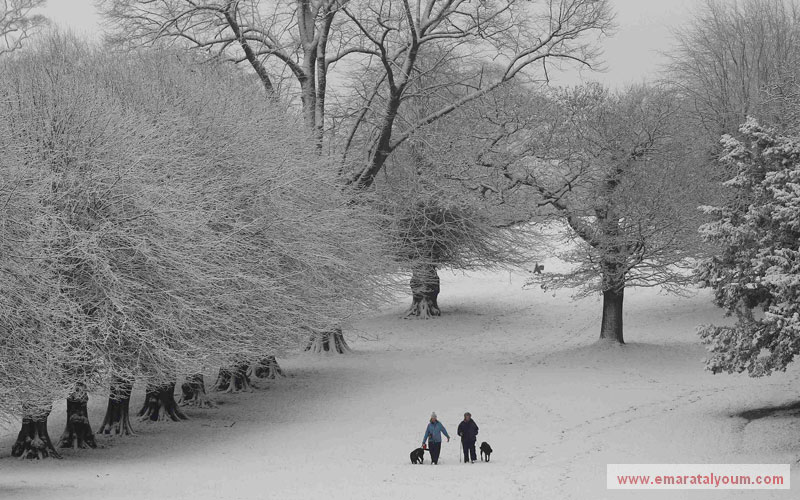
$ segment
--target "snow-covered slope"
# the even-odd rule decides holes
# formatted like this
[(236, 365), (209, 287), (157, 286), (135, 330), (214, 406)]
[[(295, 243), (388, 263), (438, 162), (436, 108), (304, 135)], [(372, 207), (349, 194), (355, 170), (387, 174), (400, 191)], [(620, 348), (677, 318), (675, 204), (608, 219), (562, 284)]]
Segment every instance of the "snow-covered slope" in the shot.
[[(361, 321), (349, 332), (353, 355), (325, 357), (303, 355), (280, 361), (291, 377), (275, 382), (259, 382), (260, 390), (249, 394), (213, 396), (222, 403), (216, 410), (189, 410), (192, 421), (174, 424), (138, 423), (138, 437), (111, 439), (99, 437), (104, 449), (65, 452), (65, 461), (21, 462), (8, 457), (14, 433), (8, 430), (0, 441), (0, 499), (272, 499), (466, 499), (796, 498), (791, 491), (662, 492), (618, 492), (605, 490), (606, 463), (790, 463), (796, 475), (800, 456), (800, 417), (786, 412), (749, 422), (734, 415), (744, 410), (793, 402), (798, 398), (798, 369), (764, 379), (709, 374), (703, 370), (704, 351), (693, 331), (699, 323), (724, 320), (704, 292), (688, 298), (660, 295), (657, 290), (634, 290), (626, 293), (626, 346), (596, 345), (601, 303), (593, 298), (572, 302), (568, 293), (546, 294), (539, 289), (521, 290), (524, 275), (486, 272), (467, 276), (443, 273), (440, 301), (444, 316), (431, 321), (401, 320), (404, 302)], [(419, 444), (430, 412), (435, 410), (453, 435), (464, 411), (470, 411), (480, 427), (479, 441), (487, 440), (495, 450), (491, 463), (460, 464), (456, 439), (444, 445), (439, 467), (411, 465), (407, 454)], [(92, 425), (98, 427), (104, 403), (100, 394), (92, 399)], [(56, 408), (49, 430), (56, 438), (63, 427), (63, 407)], [(141, 405), (141, 393), (131, 406)]]

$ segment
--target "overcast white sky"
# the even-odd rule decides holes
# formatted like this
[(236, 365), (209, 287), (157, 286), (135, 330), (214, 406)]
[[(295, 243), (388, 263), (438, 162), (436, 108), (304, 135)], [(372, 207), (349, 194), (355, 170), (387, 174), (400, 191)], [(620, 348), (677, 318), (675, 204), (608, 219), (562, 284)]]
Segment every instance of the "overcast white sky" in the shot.
[[(689, 7), (703, 0), (611, 0), (617, 15), (618, 30), (614, 37), (605, 40), (604, 45), (607, 72), (603, 74), (591, 74), (584, 72), (584, 78), (598, 80), (614, 86), (622, 85), (655, 77), (658, 65), (662, 59), (657, 51), (667, 49), (670, 44), (670, 30), (686, 21)], [(49, 0), (44, 13), (56, 23), (72, 28), (75, 32), (97, 37), (101, 30), (99, 17), (96, 12), (93, 0)], [(565, 83), (573, 83), (579, 76), (571, 75), (563, 78)]]

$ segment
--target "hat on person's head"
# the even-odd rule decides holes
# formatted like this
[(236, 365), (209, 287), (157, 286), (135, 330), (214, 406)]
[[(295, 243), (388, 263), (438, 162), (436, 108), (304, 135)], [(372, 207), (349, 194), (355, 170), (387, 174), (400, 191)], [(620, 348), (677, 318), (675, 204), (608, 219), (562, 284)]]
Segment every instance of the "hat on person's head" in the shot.
[(437, 418), (437, 416), (435, 412), (432, 412), (431, 417), (429, 418), (433, 419)]
[(465, 412), (464, 415), (464, 417), (470, 416), (471, 418), (471, 413), (469, 412)]

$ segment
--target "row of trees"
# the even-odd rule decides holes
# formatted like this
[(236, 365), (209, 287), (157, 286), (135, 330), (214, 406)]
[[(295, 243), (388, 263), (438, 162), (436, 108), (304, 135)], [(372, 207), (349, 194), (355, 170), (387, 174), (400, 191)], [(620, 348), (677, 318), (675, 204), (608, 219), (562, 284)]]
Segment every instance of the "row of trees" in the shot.
[[(39, 456), (56, 453), (45, 431), (51, 401), (69, 396), (69, 422), (85, 413), (85, 390), (111, 386), (107, 427), (127, 430), (127, 402), (135, 379), (147, 382), (147, 399), (142, 413), (154, 420), (181, 417), (172, 398), (176, 380), (212, 367), (251, 365), (308, 341), (309, 333), (328, 330), (379, 299), (392, 265), (377, 213), (353, 202), (338, 185), (335, 169), (303, 144), (302, 128), (273, 101), (253, 98), (262, 92), (251, 82), (217, 64), (193, 62), (187, 53), (163, 51), (111, 55), (65, 36), (52, 36), (33, 49), (3, 61), (0, 71), (0, 151), (0, 196), (4, 203), (0, 221), (1, 263), (0, 411), (24, 416), (23, 428), (13, 454)], [(91, 429), (79, 428), (76, 439), (90, 443)]]

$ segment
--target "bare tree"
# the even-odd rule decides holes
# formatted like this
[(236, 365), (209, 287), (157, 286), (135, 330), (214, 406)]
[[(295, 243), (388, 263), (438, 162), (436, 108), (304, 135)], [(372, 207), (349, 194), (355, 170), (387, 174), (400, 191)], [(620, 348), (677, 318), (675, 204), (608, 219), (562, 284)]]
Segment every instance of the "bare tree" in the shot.
[(689, 23), (676, 32), (676, 46), (668, 54), (671, 61), (668, 67), (669, 81), (677, 87), (692, 105), (699, 130), (705, 129), (714, 144), (722, 133), (736, 133), (740, 123), (744, 122), (747, 116), (756, 116), (768, 122), (783, 122), (780, 109), (761, 106), (769, 93), (785, 91), (797, 77), (797, 69), (800, 65), (800, 3), (795, 0), (704, 0)]
[(0, 56), (14, 51), (21, 48), (26, 39), (30, 37), (36, 30), (47, 24), (47, 20), (43, 15), (35, 14), (35, 10), (41, 8), (48, 0), (0, 0)]
[[(347, 54), (340, 49), (346, 41), (340, 36), (330, 40), (335, 17), (347, 0), (278, 0), (273, 2), (254, 0), (112, 0), (102, 5), (104, 15), (119, 27), (111, 38), (112, 42), (135, 46), (163, 41), (205, 51), (217, 57), (236, 63), (246, 63), (252, 68), (270, 95), (276, 95), (286, 77), (294, 79), (299, 85), (306, 126), (314, 131), (321, 141), (325, 120), (325, 99), (327, 91), (327, 77), (330, 67)], [(336, 54), (328, 55), (328, 45), (334, 45)]]
[[(370, 187), (391, 153), (422, 128), (444, 117), (468, 103), (493, 91), (522, 74), (535, 81), (548, 81), (548, 64), (561, 60), (591, 66), (597, 55), (596, 48), (589, 35), (603, 33), (611, 27), (612, 16), (606, 1), (582, 0), (550, 0), (542, 2), (492, 1), (401, 2), (385, 0), (347, 5), (342, 10), (358, 29), (362, 52), (367, 55), (365, 74), (373, 74), (371, 61), (378, 61), (373, 93), (381, 98), (376, 106), (374, 97), (368, 101), (363, 111), (353, 122), (348, 137), (355, 136), (361, 126), (367, 128), (363, 149), (367, 157), (363, 167), (357, 168), (348, 181), (358, 188)], [(413, 122), (400, 119), (403, 104), (414, 97), (434, 93), (448, 84), (468, 89), (460, 98), (443, 102)], [(420, 85), (421, 78), (452, 66), (456, 60), (464, 72), (471, 71), (470, 78), (454, 82), (430, 79), (430, 85)], [(534, 68), (542, 70), (537, 74), (525, 71)], [(348, 138), (347, 145), (355, 143)]]
[(680, 105), (673, 95), (657, 89), (638, 87), (616, 94), (594, 84), (543, 96), (534, 96), (526, 102), (519, 93), (508, 95), (509, 113), (495, 112), (491, 117), (497, 134), (487, 132), (482, 140), (471, 135), (470, 143), (453, 147), (475, 152), (474, 166), (457, 174), (472, 190), (498, 198), (527, 200), (528, 208), (540, 207), (539, 215), (557, 220), (568, 228), (559, 246), (562, 258), (573, 264), (569, 271), (536, 275), (534, 281), (551, 288), (569, 287), (581, 294), (603, 293), (603, 314), (600, 339), (624, 343), (622, 317), (625, 288), (658, 286), (679, 293), (692, 281), (692, 260), (701, 250), (696, 230), (700, 222), (696, 208), (704, 194), (704, 183), (679, 120)]
[[(451, 115), (429, 126), (424, 137), (415, 137), (406, 142), (393, 154), (388, 168), (374, 188), (381, 198), (380, 207), (390, 215), (391, 226), (387, 230), (393, 242), (394, 254), (405, 272), (410, 272), (412, 303), (406, 313), (407, 318), (427, 319), (442, 314), (437, 300), (441, 289), (438, 269), (465, 270), (520, 267), (530, 264), (537, 248), (533, 225), (526, 224), (530, 219), (519, 218), (509, 206), (502, 206), (463, 186), (449, 174), (470, 160), (450, 149), (455, 144), (464, 145), (464, 123), (476, 123), (474, 106), (468, 105)], [(479, 126), (485, 131), (488, 125), (485, 121)]]
[(515, 230), (498, 226), (490, 213), (460, 190), (447, 190), (443, 185), (436, 188), (415, 186), (412, 190), (393, 189), (387, 192), (385, 207), (392, 215), (393, 223), (389, 232), (395, 242), (395, 255), (405, 270), (411, 272), (410, 283), (412, 303), (406, 313), (407, 318), (427, 319), (442, 314), (437, 300), (441, 289), (437, 270), (443, 268), (466, 270), (521, 265), (529, 263), (530, 232), (522, 229)]
[[(349, 182), (360, 188), (369, 187), (391, 152), (421, 128), (525, 72), (529, 68), (541, 69), (536, 79), (546, 81), (548, 61), (562, 60), (591, 66), (597, 55), (591, 35), (609, 30), (612, 17), (606, 0), (545, 0), (534, 2), (515, 0), (458, 0), (452, 1), (422, 0), (413, 3), (406, 0), (316, 0), (271, 2), (255, 0), (111, 0), (103, 13), (118, 26), (113, 40), (134, 45), (168, 41), (204, 50), (231, 61), (249, 63), (270, 93), (277, 91), (273, 76), (287, 74), (299, 84), (306, 125), (314, 129), (319, 144), (326, 130), (327, 102), (332, 90), (329, 81), (349, 78), (367, 88), (353, 106), (331, 120), (331, 127), (346, 130), (330, 143), (345, 143), (341, 155), (347, 155), (356, 146), (367, 153), (356, 161), (365, 165), (351, 174)], [(393, 132), (402, 103), (415, 95), (409, 93), (419, 75), (433, 73), (455, 61), (471, 71), (470, 93), (453, 102), (444, 103), (414, 122), (404, 123), (399, 133)], [(487, 79), (487, 68), (498, 64), (502, 70), (495, 78)], [(417, 88), (414, 93), (432, 92), (444, 84), (440, 80), (435, 87)], [(335, 66), (343, 69), (336, 77), (330, 75)], [(423, 69), (420, 62), (428, 56), (431, 63)]]

